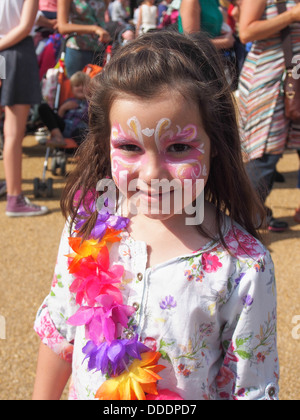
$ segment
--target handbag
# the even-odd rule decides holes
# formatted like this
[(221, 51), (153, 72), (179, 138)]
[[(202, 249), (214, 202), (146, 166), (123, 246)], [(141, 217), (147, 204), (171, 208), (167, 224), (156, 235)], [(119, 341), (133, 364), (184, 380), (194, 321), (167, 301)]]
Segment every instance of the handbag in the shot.
[[(283, 89), (284, 97), (285, 113), (286, 117), (293, 122), (300, 123), (300, 74), (298, 75), (296, 70), (295, 61), (298, 62), (294, 58), (292, 48), (291, 31), (289, 25), (281, 31), (282, 46), (284, 54), (286, 71), (285, 71), (283, 81)], [(278, 14), (282, 13), (286, 11), (286, 1), (278, 1), (277, 4)]]

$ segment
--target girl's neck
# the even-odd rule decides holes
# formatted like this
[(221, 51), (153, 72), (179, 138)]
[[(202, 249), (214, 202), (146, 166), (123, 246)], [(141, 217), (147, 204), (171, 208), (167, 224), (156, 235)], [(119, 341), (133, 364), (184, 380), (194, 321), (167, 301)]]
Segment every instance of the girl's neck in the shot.
[[(211, 240), (200, 233), (196, 226), (190, 226), (185, 223), (185, 215), (175, 215), (169, 219), (163, 220), (153, 219), (141, 214), (131, 217), (131, 222), (128, 228), (128, 232), (133, 239), (142, 241), (147, 243), (148, 249), (148, 267), (152, 267), (175, 257), (178, 257), (198, 250), (204, 247)], [(215, 221), (215, 209), (210, 203), (205, 203), (205, 208), (204, 213), (205, 217), (202, 226), (213, 238), (217, 233), (217, 229)]]

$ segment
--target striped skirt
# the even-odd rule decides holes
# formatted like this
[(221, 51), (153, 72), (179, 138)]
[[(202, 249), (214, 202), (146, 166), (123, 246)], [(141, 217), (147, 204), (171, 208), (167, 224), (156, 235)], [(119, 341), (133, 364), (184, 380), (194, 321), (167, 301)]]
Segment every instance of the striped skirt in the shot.
[[(300, 125), (292, 123), (285, 117), (284, 104), (284, 97), (282, 91), (282, 80), (285, 70), (284, 56), (281, 41), (280, 33), (267, 40), (253, 42), (252, 48), (246, 59), (241, 73), (239, 87), (239, 104), (241, 135), (243, 148), (249, 160), (259, 158), (266, 154), (282, 154), (286, 148), (300, 149)], [(292, 27), (292, 38), (294, 54), (300, 54), (300, 25), (295, 23)], [(266, 8), (263, 19), (269, 19), (277, 15), (277, 8), (273, 0), (267, 0)], [(288, 9), (295, 5), (295, 0), (288, 0), (287, 5)]]

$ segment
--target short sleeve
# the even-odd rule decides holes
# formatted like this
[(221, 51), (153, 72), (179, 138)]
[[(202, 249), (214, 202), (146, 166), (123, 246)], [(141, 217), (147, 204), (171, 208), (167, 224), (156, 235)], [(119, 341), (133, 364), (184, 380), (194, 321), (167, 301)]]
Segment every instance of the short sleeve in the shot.
[(75, 334), (75, 327), (67, 323), (68, 319), (76, 312), (78, 308), (73, 295), (69, 289), (73, 281), (73, 276), (68, 273), (68, 260), (67, 256), (71, 251), (68, 240), (69, 234), (69, 228), (67, 223), (62, 233), (54, 275), (50, 293), (46, 298), (38, 311), (34, 325), (34, 329), (45, 344), (61, 357), (65, 360), (71, 361)]
[(266, 253), (252, 262), (247, 261), (239, 275), (234, 279), (232, 291), (230, 297), (221, 310), (222, 326), (221, 338), (224, 355), (223, 363), (218, 373), (217, 380), (218, 398), (223, 399), (274, 400), (278, 399), (278, 381), (279, 371), (276, 334), (277, 324), (276, 299), (276, 291), (274, 267), (270, 254)]

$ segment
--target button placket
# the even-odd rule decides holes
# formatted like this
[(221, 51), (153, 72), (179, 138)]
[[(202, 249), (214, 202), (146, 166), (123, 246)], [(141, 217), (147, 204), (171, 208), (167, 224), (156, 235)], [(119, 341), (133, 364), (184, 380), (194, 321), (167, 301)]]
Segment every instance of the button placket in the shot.
[(149, 278), (151, 274), (151, 268), (147, 268), (143, 274), (143, 278), (141, 282), (143, 285), (143, 293), (139, 310), (139, 322), (138, 326), (139, 334), (141, 337), (144, 328), (147, 316), (148, 294), (149, 296)]
[(125, 332), (125, 334), (131, 335), (130, 334), (133, 330), (135, 334), (139, 334), (140, 327), (141, 323), (141, 307), (143, 306), (143, 302), (145, 289), (145, 284), (144, 280), (146, 268), (147, 260), (147, 247), (145, 243), (141, 241), (135, 241), (131, 243), (130, 249), (132, 258), (131, 263), (131, 269), (133, 274), (132, 291), (128, 304), (134, 308), (136, 312), (133, 314), (134, 322), (134, 328)]

